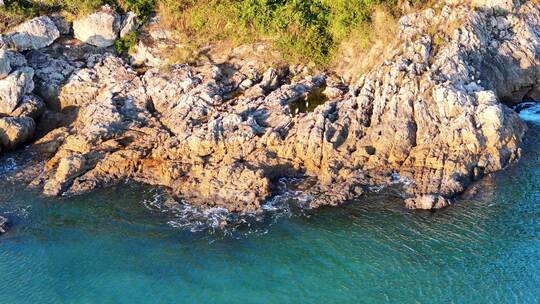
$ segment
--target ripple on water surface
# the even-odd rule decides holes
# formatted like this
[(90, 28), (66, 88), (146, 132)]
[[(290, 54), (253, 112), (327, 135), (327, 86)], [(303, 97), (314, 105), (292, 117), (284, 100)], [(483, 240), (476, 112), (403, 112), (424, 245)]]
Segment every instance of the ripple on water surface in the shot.
[(366, 196), (342, 207), (313, 210), (298, 208), (306, 198), (295, 192), (288, 192), (264, 205), (267, 212), (260, 214), (231, 215), (220, 209), (203, 211), (181, 204), (175, 209), (162, 207), (163, 193), (146, 186), (124, 185), (75, 198), (44, 198), (35, 193), (5, 181), (0, 184), (0, 213), (6, 213), (14, 223), (13, 230), (0, 238), (0, 293), (4, 303), (176, 303), (281, 303), (285, 302), (338, 303), (535, 303), (540, 296), (540, 190), (540, 128), (531, 122), (522, 161), (503, 172), (486, 178), (474, 186), (478, 190), (451, 207), (437, 212), (414, 212), (406, 210), (398, 199), (384, 190)]

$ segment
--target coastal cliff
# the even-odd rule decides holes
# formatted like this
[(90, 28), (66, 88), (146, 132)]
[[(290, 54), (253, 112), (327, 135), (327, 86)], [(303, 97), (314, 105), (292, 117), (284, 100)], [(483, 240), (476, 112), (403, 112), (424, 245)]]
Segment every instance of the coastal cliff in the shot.
[(292, 177), (301, 179), (299, 187), (311, 196), (310, 206), (336, 205), (362, 194), (368, 186), (401, 185), (408, 198), (404, 201), (409, 208), (429, 209), (445, 207), (471, 183), (485, 175), (503, 169), (520, 157), (520, 146), (526, 127), (508, 106), (540, 97), (540, 5), (532, 1), (474, 1), (464, 4), (448, 0), (440, 9), (427, 9), (405, 15), (399, 21), (396, 48), (383, 55), (367, 73), (346, 81), (331, 71), (312, 74), (299, 66), (275, 66), (263, 71), (251, 61), (238, 59), (217, 63), (168, 65), (160, 56), (169, 38), (156, 32), (150, 23), (140, 30), (149, 38), (139, 42), (131, 58), (124, 58), (109, 48), (120, 35), (127, 35), (135, 29), (132, 15), (121, 16), (106, 7), (70, 25), (65, 20), (43, 16), (22, 23), (3, 35), (0, 62), (0, 140), (3, 151), (17, 149), (28, 143), (32, 160), (15, 175), (49, 195), (75, 195), (128, 180), (163, 186), (190, 203), (207, 207), (217, 206), (239, 212), (260, 210), (262, 203), (274, 195), (279, 178)]

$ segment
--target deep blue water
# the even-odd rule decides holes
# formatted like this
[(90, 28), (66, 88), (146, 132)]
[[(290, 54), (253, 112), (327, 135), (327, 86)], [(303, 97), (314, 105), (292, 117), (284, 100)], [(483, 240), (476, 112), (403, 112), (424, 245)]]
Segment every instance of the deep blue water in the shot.
[[(142, 186), (124, 185), (75, 198), (47, 199), (10, 182), (0, 182), (0, 212), (11, 218), (14, 227), (0, 238), (0, 302), (6, 303), (538, 303), (540, 296), (540, 128), (531, 123), (523, 158), (507, 170), (484, 179), (476, 185), (476, 194), (467, 196), (453, 206), (437, 212), (408, 211), (388, 192), (374, 193), (342, 207), (306, 211), (283, 207), (256, 218), (247, 216), (223, 231), (212, 224), (228, 216), (218, 211), (210, 215), (198, 217), (190, 211), (174, 212), (162, 210), (154, 202), (159, 201), (160, 191)], [(9, 169), (11, 161), (4, 158), (0, 163), (1, 168)]]

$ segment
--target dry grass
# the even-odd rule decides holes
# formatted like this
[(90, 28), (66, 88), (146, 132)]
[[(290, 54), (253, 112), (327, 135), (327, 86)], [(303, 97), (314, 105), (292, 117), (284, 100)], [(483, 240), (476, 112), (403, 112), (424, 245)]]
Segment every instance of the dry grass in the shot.
[(366, 72), (370, 70), (377, 64), (381, 62), (381, 58), (385, 58), (396, 49), (399, 40), (397, 36), (398, 31), (396, 18), (385, 8), (379, 7), (374, 11), (372, 23), (363, 26), (352, 32), (350, 38), (346, 39), (342, 42), (336, 55), (333, 59), (332, 64), (333, 68), (348, 81), (354, 81)]

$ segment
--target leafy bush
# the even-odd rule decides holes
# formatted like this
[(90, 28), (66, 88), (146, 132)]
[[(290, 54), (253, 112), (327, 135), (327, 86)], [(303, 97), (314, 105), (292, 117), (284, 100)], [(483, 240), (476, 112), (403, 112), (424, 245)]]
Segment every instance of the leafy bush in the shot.
[(138, 41), (137, 34), (134, 32), (130, 32), (123, 37), (116, 40), (114, 44), (115, 50), (119, 53), (124, 55), (129, 53), (136, 45)]
[(155, 0), (119, 0), (118, 5), (125, 11), (132, 11), (137, 14), (139, 23), (143, 24), (154, 11), (155, 5)]

